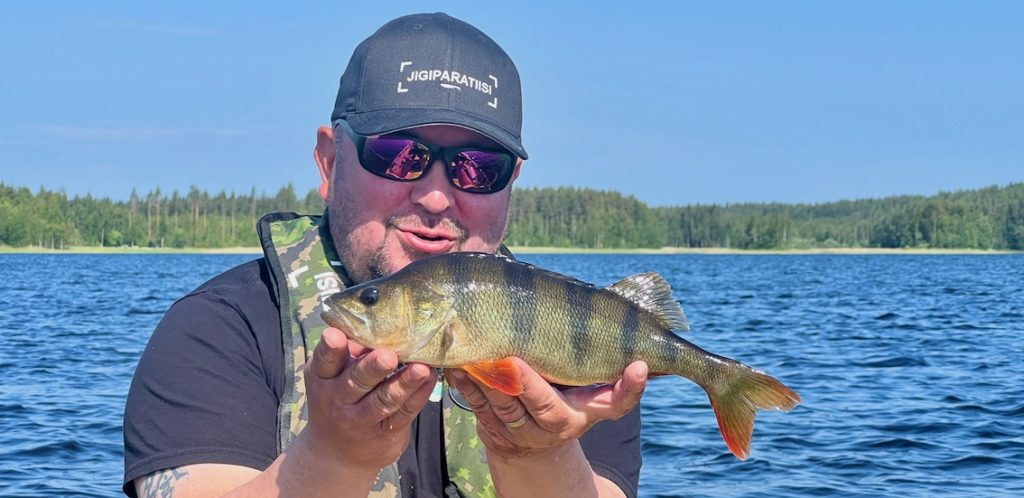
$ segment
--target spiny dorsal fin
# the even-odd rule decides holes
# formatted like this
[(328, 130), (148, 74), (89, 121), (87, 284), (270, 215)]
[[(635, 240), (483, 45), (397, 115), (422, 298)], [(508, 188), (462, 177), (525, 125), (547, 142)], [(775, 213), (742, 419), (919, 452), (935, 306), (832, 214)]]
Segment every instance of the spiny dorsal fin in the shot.
[(673, 297), (671, 288), (660, 274), (653, 272), (647, 272), (627, 277), (606, 288), (655, 315), (665, 327), (673, 331), (685, 331), (689, 330), (688, 322), (680, 305)]

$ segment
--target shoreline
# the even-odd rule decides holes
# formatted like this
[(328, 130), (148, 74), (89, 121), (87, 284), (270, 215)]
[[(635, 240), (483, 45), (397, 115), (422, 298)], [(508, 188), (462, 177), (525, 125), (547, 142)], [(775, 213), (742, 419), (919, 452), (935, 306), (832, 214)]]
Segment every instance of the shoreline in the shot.
[(139, 247), (109, 247), (87, 246), (72, 246), (62, 249), (53, 249), (42, 247), (13, 247), (0, 245), (0, 254), (248, 254), (259, 255), (263, 253), (260, 247), (194, 248), (161, 248)]
[[(609, 254), (692, 255), (989, 255), (1024, 254), (1024, 251), (963, 249), (937, 249), (919, 248), (897, 249), (875, 248), (815, 248), (793, 249), (752, 250), (720, 248), (688, 248), (674, 247), (627, 249), (610, 249), (514, 246), (509, 249), (516, 254)], [(0, 254), (215, 254), (261, 255), (263, 251), (258, 247), (194, 248), (105, 247), (81, 246), (73, 246), (63, 249), (0, 246)]]
[(641, 254), (664, 255), (682, 254), (703, 255), (985, 255), (1008, 254), (1024, 254), (1024, 251), (1000, 250), (921, 248), (891, 249), (887, 248), (811, 248), (789, 249), (745, 249), (723, 248), (693, 248), (673, 247), (630, 249), (559, 248), (555, 247), (510, 247), (513, 253), (520, 254)]

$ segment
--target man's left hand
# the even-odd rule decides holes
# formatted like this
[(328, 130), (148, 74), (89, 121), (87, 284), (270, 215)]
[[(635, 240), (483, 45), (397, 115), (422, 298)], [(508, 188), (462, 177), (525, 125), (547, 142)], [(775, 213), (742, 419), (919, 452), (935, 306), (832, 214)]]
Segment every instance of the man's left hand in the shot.
[(479, 435), (491, 454), (510, 460), (558, 450), (568, 442), (574, 441), (599, 421), (618, 419), (634, 408), (640, 400), (647, 383), (648, 367), (643, 361), (633, 362), (626, 368), (621, 379), (611, 385), (580, 387), (557, 390), (522, 360), (517, 359), (524, 391), (518, 396), (511, 396), (487, 387), (471, 378), (463, 370), (447, 370), (446, 376), (451, 384), (463, 395), (477, 417)]

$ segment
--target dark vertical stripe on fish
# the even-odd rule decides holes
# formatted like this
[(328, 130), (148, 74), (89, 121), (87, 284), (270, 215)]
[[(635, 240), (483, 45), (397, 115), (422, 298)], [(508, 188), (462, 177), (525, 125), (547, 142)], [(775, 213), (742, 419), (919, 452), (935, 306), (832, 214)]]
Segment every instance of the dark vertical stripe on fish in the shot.
[(622, 326), (621, 344), (623, 357), (627, 363), (634, 360), (640, 335), (640, 310), (638, 306), (634, 305), (627, 306)]
[(513, 333), (524, 349), (533, 342), (537, 316), (537, 304), (534, 292), (534, 283), (532, 275), (522, 263), (508, 262), (503, 264), (504, 283), (513, 291), (508, 293), (510, 309), (512, 313)]
[(564, 279), (561, 284), (565, 287), (565, 293), (568, 309), (568, 318), (570, 322), (570, 342), (574, 364), (581, 367), (587, 364), (591, 350), (590, 338), (588, 326), (590, 318), (593, 313), (592, 299), (593, 291)]
[[(479, 265), (474, 257), (461, 260), (454, 264), (445, 267), (450, 274), (451, 281), (465, 283), (469, 283), (478, 281), (474, 274)], [(461, 285), (457, 287), (461, 290), (461, 297), (456, 300), (459, 304), (459, 312), (462, 316), (469, 317), (477, 316), (477, 295), (467, 286)]]
[(662, 347), (667, 354), (667, 358), (668, 364), (674, 366), (679, 363), (682, 350), (677, 340), (677, 337), (674, 331), (665, 331), (667, 336)]

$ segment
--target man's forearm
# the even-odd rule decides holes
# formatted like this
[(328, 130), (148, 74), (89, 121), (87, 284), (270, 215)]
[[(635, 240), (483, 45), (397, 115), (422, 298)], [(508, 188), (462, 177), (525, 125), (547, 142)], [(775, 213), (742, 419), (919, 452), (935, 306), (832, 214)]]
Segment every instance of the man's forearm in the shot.
[(489, 452), (488, 461), (498, 496), (512, 498), (518, 497), (533, 498), (542, 496), (607, 497), (625, 497), (623, 491), (610, 481), (594, 473), (582, 450), (578, 441), (573, 441), (549, 453), (539, 455), (508, 458)]
[(230, 497), (312, 497), (325, 496), (363, 498), (367, 496), (379, 470), (366, 469), (362, 470), (318, 456), (307, 439), (300, 435), (263, 473), (227, 494)]

